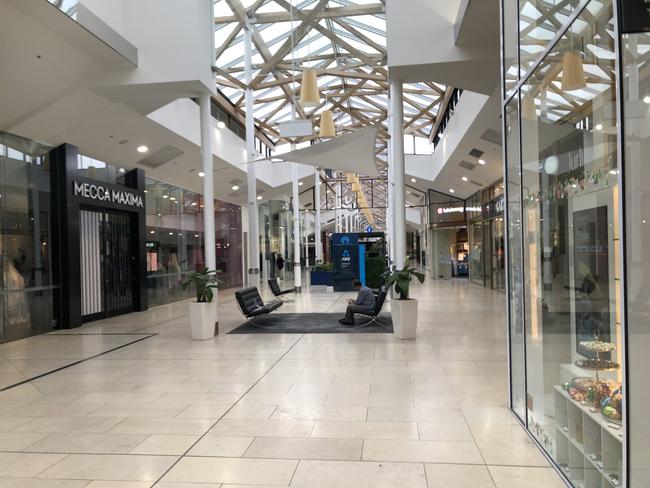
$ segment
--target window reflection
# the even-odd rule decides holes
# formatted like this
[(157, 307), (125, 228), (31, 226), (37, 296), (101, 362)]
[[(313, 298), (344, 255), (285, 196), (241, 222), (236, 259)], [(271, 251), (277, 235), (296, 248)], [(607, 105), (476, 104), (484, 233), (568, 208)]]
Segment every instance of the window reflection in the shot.
[[(526, 141), (522, 148), (522, 209), (527, 378), (526, 410), (529, 428), (575, 486), (619, 486), (622, 482), (622, 356), (618, 252), (620, 229), (619, 223), (616, 100), (612, 7), (611, 2), (592, 1), (535, 70), (521, 90), (521, 140)], [(539, 38), (552, 35), (567, 12), (533, 14), (531, 9), (547, 2), (527, 2), (522, 14)]]

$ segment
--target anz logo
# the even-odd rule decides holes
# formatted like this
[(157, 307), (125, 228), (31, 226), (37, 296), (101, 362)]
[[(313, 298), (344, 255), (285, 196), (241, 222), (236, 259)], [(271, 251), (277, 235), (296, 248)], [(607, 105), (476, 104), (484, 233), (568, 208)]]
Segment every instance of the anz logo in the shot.
[(350, 237), (346, 235), (341, 237), (341, 244), (344, 245), (349, 245), (350, 243)]
[(342, 252), (342, 256), (341, 261), (344, 262), (350, 262), (351, 260), (351, 256), (350, 251), (346, 249)]

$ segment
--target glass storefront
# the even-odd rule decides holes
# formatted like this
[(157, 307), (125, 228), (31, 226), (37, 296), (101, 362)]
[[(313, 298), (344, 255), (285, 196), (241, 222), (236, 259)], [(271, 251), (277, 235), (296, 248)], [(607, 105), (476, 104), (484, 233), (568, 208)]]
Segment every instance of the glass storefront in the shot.
[(56, 287), (53, 283), (51, 268), (50, 236), (52, 231), (50, 216), (50, 176), (43, 157), (49, 148), (9, 134), (0, 132), (0, 275), (0, 343), (51, 330), (53, 326), (53, 293)]
[[(58, 257), (50, 251), (53, 228), (51, 205), (51, 178), (48, 159), (44, 157), (51, 148), (10, 134), (0, 132), (0, 275), (0, 343), (50, 331), (56, 327), (54, 296), (58, 286), (54, 281), (52, 269)], [(146, 177), (146, 232), (147, 286), (150, 307), (190, 297), (192, 290), (182, 291), (181, 284), (187, 272), (203, 269), (203, 203), (201, 194), (154, 180)], [(239, 287), (242, 283), (242, 231), (240, 206), (215, 199), (215, 218), (217, 267), (223, 288)], [(100, 182), (121, 184), (126, 173), (123, 169), (83, 156), (78, 156), (77, 174)]]
[[(632, 333), (648, 337), (648, 301), (644, 293), (642, 247), (646, 218), (643, 197), (649, 187), (643, 181), (642, 136), (650, 98), (643, 80), (645, 59), (650, 42), (643, 34), (617, 40), (616, 5), (610, 0), (590, 0), (558, 2), (502, 0), (504, 31), (518, 25), (519, 59), (513, 59), (512, 32), (502, 34), (509, 45), (504, 47), (503, 121), (505, 138), (506, 226), (511, 408), (572, 487), (590, 488), (650, 486), (648, 468), (650, 429), (645, 413), (647, 384), (643, 354), (626, 354), (626, 343)], [(628, 290), (628, 319), (626, 324), (623, 298), (626, 281), (623, 271), (624, 244), (627, 248), (628, 288), (637, 276), (636, 300), (643, 297), (633, 308)], [(621, 80), (626, 80), (628, 102), (618, 97)], [(622, 53), (625, 78), (619, 76), (618, 52)], [(627, 160), (623, 163), (621, 144), (625, 144)], [(621, 170), (625, 173), (626, 186), (621, 186)], [(644, 350), (649, 341), (635, 343)], [(619, 121), (621, 111), (627, 118)]]
[[(187, 272), (204, 269), (203, 238), (203, 206), (201, 194), (148, 178), (145, 181), (146, 192), (147, 230), (147, 276), (150, 307), (193, 296), (191, 290), (182, 290), (181, 285)], [(236, 287), (242, 285), (242, 231), (240, 206), (215, 199), (216, 266), (222, 289)]]

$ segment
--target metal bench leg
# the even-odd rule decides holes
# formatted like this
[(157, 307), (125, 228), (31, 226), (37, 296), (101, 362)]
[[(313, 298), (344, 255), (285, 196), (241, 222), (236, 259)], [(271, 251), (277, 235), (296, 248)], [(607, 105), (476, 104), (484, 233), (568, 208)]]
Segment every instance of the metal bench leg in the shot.
[(355, 327), (357, 329), (364, 328), (373, 324), (382, 325), (380, 321), (379, 320), (379, 316), (373, 316), (370, 321), (367, 322)]

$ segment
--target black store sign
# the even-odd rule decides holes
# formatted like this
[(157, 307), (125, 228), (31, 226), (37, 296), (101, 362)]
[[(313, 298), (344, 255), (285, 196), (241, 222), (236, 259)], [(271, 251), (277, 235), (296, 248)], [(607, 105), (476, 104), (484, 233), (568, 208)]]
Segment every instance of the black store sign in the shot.
[(63, 144), (48, 153), (51, 176), (52, 221), (53, 233), (52, 250), (56, 260), (53, 266), (53, 274), (54, 282), (60, 285), (55, 296), (55, 315), (61, 328), (73, 328), (82, 325), (82, 266), (80, 258), (81, 254), (81, 210), (87, 210), (104, 212), (117, 211), (127, 223), (130, 230), (128, 253), (131, 266), (129, 272), (129, 284), (132, 294), (132, 311), (142, 311), (148, 308), (146, 281), (146, 221), (144, 185), (144, 170), (136, 169), (124, 174), (124, 185), (109, 184), (79, 176), (77, 164), (78, 150), (75, 146)]
[(650, 32), (650, 0), (618, 0), (620, 16), (620, 32), (623, 34)]
[(482, 206), (482, 215), (483, 219), (489, 219), (494, 218), (498, 216), (503, 215), (505, 207), (505, 202), (504, 195), (496, 198), (488, 203)]

